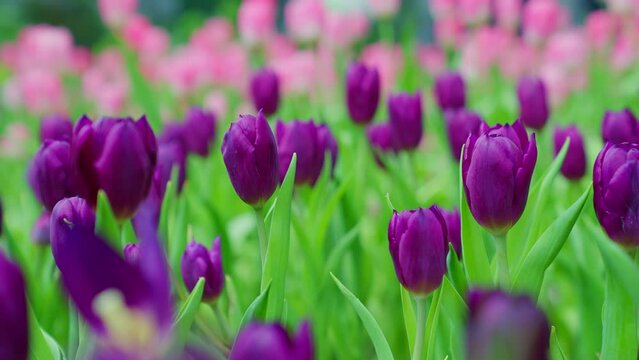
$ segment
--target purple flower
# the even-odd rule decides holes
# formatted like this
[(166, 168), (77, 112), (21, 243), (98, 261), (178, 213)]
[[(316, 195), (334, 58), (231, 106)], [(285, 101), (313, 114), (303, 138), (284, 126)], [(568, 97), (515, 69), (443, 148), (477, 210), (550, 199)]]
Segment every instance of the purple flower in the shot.
[(211, 250), (206, 249), (206, 247), (192, 240), (187, 246), (181, 260), (181, 270), (183, 280), (188, 290), (192, 291), (200, 277), (204, 278), (205, 282), (203, 295), (203, 299), (210, 301), (214, 301), (218, 298), (224, 287), (224, 276), (220, 246), (220, 238), (218, 237), (213, 242)]
[(149, 192), (157, 158), (157, 144), (153, 132), (144, 116), (137, 121), (130, 118), (102, 118), (94, 122), (84, 115), (75, 127), (74, 153), (80, 172), (87, 189), (86, 199), (94, 206), (96, 202), (98, 190), (104, 190), (117, 217), (121, 219), (131, 217), (136, 211)]
[(639, 124), (636, 118), (630, 109), (626, 108), (619, 111), (608, 111), (605, 113), (602, 125), (602, 138), (604, 143), (609, 142), (616, 144), (626, 142), (635, 143), (639, 143)]
[(540, 78), (525, 77), (520, 79), (517, 88), (517, 93), (520, 109), (520, 118), (527, 127), (537, 130), (541, 130), (547, 122), (549, 115), (549, 110), (545, 86)]
[(50, 214), (48, 211), (44, 211), (38, 218), (34, 224), (31, 233), (32, 240), (35, 244), (44, 245), (48, 245), (50, 242)]
[(361, 63), (352, 63), (348, 68), (346, 75), (346, 90), (347, 104), (350, 117), (355, 123), (364, 124), (371, 122), (374, 116), (378, 106), (381, 90), (379, 74), (377, 68), (369, 68), (365, 65)]
[(489, 128), (488, 127), (479, 114), (465, 109), (460, 109), (456, 110), (449, 110), (444, 113), (444, 118), (445, 118), (449, 143), (452, 155), (456, 161), (459, 161), (461, 155), (461, 151), (463, 146), (470, 135), (478, 136)]
[(570, 137), (570, 143), (563, 163), (561, 169), (562, 174), (567, 178), (571, 180), (577, 180), (584, 176), (586, 169), (586, 155), (584, 147), (583, 138), (578, 128), (574, 125), (569, 126), (564, 128), (556, 127), (553, 135), (554, 149), (554, 154), (557, 155), (561, 149), (565, 141)]
[(508, 359), (535, 360), (543, 360), (548, 359), (550, 329), (545, 315), (530, 298), (524, 295), (513, 295), (497, 290), (480, 290), (474, 289), (469, 292), (468, 299), (470, 314), (466, 331), (467, 337), (467, 355), (469, 360)]
[(123, 253), (124, 259), (131, 264), (136, 265), (139, 263), (139, 259), (140, 249), (138, 245), (134, 243), (128, 243), (124, 246)]
[(192, 107), (187, 113), (183, 124), (184, 130), (184, 139), (187, 151), (198, 155), (204, 157), (208, 156), (210, 148), (215, 139), (215, 135), (216, 119), (214, 114), (212, 113), (197, 107)]
[(3, 324), (0, 327), (0, 359), (24, 360), (28, 359), (29, 347), (29, 335), (25, 281), (21, 269), (14, 263), (8, 259), (4, 253), (0, 250), (0, 322)]
[(314, 351), (311, 331), (308, 322), (303, 322), (299, 327), (297, 333), (294, 337), (289, 336), (287, 330), (278, 323), (264, 324), (254, 322), (242, 329), (235, 340), (229, 358), (231, 360), (252, 360), (256, 359), (265, 360), (310, 360), (314, 359)]
[(53, 115), (42, 118), (40, 125), (40, 138), (43, 143), (47, 140), (57, 140), (70, 142), (72, 140), (73, 130), (73, 125), (70, 119), (64, 116), (57, 115)]
[(401, 284), (408, 290), (416, 294), (425, 295), (433, 291), (441, 284), (442, 278), (446, 271), (447, 237), (447, 225), (439, 209), (435, 205), (427, 209), (408, 210), (400, 212), (394, 211), (389, 223), (388, 232), (389, 248), (397, 276)]
[(269, 68), (264, 68), (253, 74), (250, 83), (250, 92), (253, 103), (257, 112), (258, 111), (262, 110), (265, 115), (269, 116), (275, 113), (277, 110), (279, 102), (279, 82), (277, 74)]
[(465, 85), (464, 80), (460, 74), (456, 72), (445, 72), (437, 77), (434, 88), (435, 93), (435, 97), (439, 106), (442, 111), (458, 109), (465, 107), (466, 100), (465, 93)]
[(412, 94), (402, 93), (389, 96), (388, 103), (389, 121), (394, 132), (398, 146), (402, 149), (415, 149), (419, 144), (422, 138), (423, 132), (423, 119), (421, 98), (419, 93)]
[[(447, 243), (451, 243), (458, 257), (461, 258), (462, 254), (461, 233), (461, 223), (460, 214), (458, 209), (454, 209), (449, 211), (443, 209), (439, 209), (446, 224), (447, 232)], [(448, 251), (448, 246), (446, 248)]]
[(506, 232), (515, 224), (522, 214), (526, 203), (532, 175), (537, 157), (537, 149), (534, 134), (529, 138), (520, 120), (511, 125), (496, 125), (479, 136), (471, 135), (466, 143), (462, 161), (462, 175), (466, 196), (471, 212), (478, 223), (491, 232), (500, 234)]
[(255, 207), (261, 207), (271, 197), (279, 182), (278, 152), (274, 136), (263, 114), (259, 111), (257, 116), (247, 115), (240, 115), (239, 119), (231, 125), (224, 137), (221, 150), (226, 168), (235, 191), (244, 202)]
[(639, 245), (639, 145), (628, 143), (617, 144), (607, 143), (596, 158), (593, 171), (594, 207), (598, 220), (610, 238), (624, 245)]

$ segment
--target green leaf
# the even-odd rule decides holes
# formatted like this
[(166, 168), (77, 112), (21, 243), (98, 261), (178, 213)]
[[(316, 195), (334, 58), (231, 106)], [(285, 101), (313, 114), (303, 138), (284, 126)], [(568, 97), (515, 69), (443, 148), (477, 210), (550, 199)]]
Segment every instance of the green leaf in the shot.
[(447, 257), (447, 268), (448, 270), (446, 275), (450, 278), (455, 287), (459, 293), (465, 293), (467, 288), (467, 284), (463, 266), (462, 262), (459, 259), (452, 244), (449, 243), (449, 251)]
[(428, 360), (436, 358), (435, 354), (436, 352), (436, 330), (438, 326), (440, 310), (441, 287), (432, 294), (430, 304), (426, 325), (425, 334), (425, 342), (424, 351), (426, 354), (426, 359)]
[(269, 293), (266, 314), (266, 320), (273, 321), (281, 321), (284, 304), (285, 288), (285, 282), (288, 263), (291, 221), (291, 205), (296, 169), (297, 155), (293, 154), (287, 173), (278, 193), (276, 204), (273, 212), (265, 261), (261, 282), (261, 291), (263, 292), (270, 281), (272, 281), (271, 288)]
[(346, 252), (355, 241), (360, 232), (360, 226), (356, 225), (352, 229), (339, 239), (336, 244), (332, 249), (329, 255), (324, 268), (324, 273), (327, 274), (335, 269), (341, 259)]
[(335, 192), (330, 197), (325, 203), (318, 221), (314, 227), (315, 229), (314, 233), (316, 234), (315, 239), (316, 249), (323, 249), (325, 243), (326, 233), (328, 229), (330, 221), (332, 218), (334, 213), (339, 205), (342, 198), (346, 192), (346, 190), (350, 188), (351, 180), (353, 179), (354, 173), (352, 173), (346, 177)]
[(603, 326), (602, 341), (602, 347), (600, 355), (600, 360), (625, 359), (637, 359), (637, 331), (636, 308), (629, 295), (615, 277), (609, 274), (606, 278), (606, 293), (603, 310), (602, 319)]
[(97, 195), (96, 216), (96, 233), (100, 235), (110, 242), (113, 247), (119, 251), (122, 251), (120, 241), (120, 227), (110, 205), (108, 198), (104, 192), (100, 190)]
[(135, 231), (133, 227), (131, 219), (127, 219), (123, 224), (121, 238), (122, 238), (121, 242), (124, 246), (125, 245), (129, 243), (137, 243), (136, 238)]
[(525, 291), (531, 294), (535, 299), (538, 296), (543, 280), (546, 269), (550, 266), (566, 241), (574, 225), (579, 217), (592, 190), (591, 185), (588, 188), (575, 203), (556, 219), (536, 242), (521, 264), (516, 272), (515, 279), (511, 288), (516, 291)]
[(342, 293), (350, 303), (358, 315), (364, 326), (372, 342), (376, 352), (377, 358), (381, 360), (393, 359), (393, 355), (390, 347), (379, 325), (372, 315), (359, 299), (335, 277), (335, 275), (331, 273), (332, 278)]
[(245, 312), (241, 320), (238, 330), (241, 329), (249, 323), (256, 317), (260, 314), (264, 312), (265, 308), (265, 300), (268, 296), (271, 286), (271, 282), (269, 282), (266, 287), (253, 301), (249, 306)]
[(180, 353), (186, 343), (186, 341), (199, 306), (201, 302), (205, 283), (205, 278), (200, 278), (191, 292), (182, 305), (175, 318), (174, 325), (174, 345), (173, 350)]
[[(415, 310), (411, 301), (412, 297), (408, 291), (401, 285), (399, 285), (402, 305), (403, 316), (407, 339), (411, 355), (414, 348), (415, 337), (416, 331), (416, 321)], [(424, 302), (420, 303), (418, 302), (417, 306), (425, 306)]]
[(49, 335), (41, 328), (33, 310), (29, 304), (28, 306), (29, 325), (30, 333), (30, 345), (29, 349), (31, 358), (35, 360), (59, 360), (63, 358), (61, 349)]
[(169, 181), (166, 186), (166, 188), (160, 211), (160, 216), (158, 228), (159, 236), (165, 247), (167, 246), (169, 235), (169, 222), (176, 198), (176, 194), (174, 188), (173, 181)]
[(174, 212), (169, 220), (169, 235), (167, 249), (169, 262), (172, 269), (180, 269), (180, 260), (189, 239), (187, 237), (187, 210), (186, 206), (187, 204), (185, 196), (179, 196), (176, 201)]
[(567, 358), (561, 347), (557, 334), (555, 326), (552, 326), (551, 328), (550, 343), (552, 358), (558, 360), (567, 360)]

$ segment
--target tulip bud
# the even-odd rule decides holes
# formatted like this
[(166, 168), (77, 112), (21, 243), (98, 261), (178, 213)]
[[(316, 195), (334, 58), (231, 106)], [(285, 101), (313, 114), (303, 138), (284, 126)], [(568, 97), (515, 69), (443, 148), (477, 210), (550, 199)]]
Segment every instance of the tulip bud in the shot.
[(421, 97), (419, 93), (412, 94), (401, 93), (399, 94), (391, 95), (388, 100), (389, 121), (395, 133), (395, 137), (401, 149), (415, 149), (419, 144), (422, 138), (423, 132), (423, 121)]
[(131, 217), (148, 194), (150, 189), (157, 157), (157, 144), (153, 132), (144, 116), (137, 121), (127, 118), (103, 118), (93, 123), (86, 115), (77, 123), (75, 131), (74, 150), (81, 175), (88, 189), (87, 200), (94, 206), (96, 202), (98, 190), (104, 191), (116, 216), (121, 219)]
[(192, 291), (200, 277), (205, 279), (203, 299), (210, 301), (215, 301), (223, 290), (224, 282), (224, 276), (220, 246), (220, 238), (218, 237), (213, 242), (211, 250), (206, 249), (206, 247), (192, 240), (187, 246), (181, 260), (181, 270), (183, 280), (188, 290)]
[[(450, 243), (453, 247), (458, 257), (461, 259), (462, 254), (461, 233), (461, 221), (460, 214), (458, 209), (454, 209), (450, 211), (447, 211), (443, 209), (439, 209), (443, 217), (446, 224), (447, 232), (447, 243)], [(448, 250), (448, 246), (446, 249)]]
[(604, 143), (609, 142), (616, 144), (626, 142), (635, 143), (639, 143), (639, 125), (636, 118), (630, 109), (627, 108), (619, 111), (608, 111), (605, 113), (602, 125), (602, 137)]
[(21, 269), (14, 263), (8, 259), (4, 253), (0, 250), (0, 321), (2, 325), (0, 328), (0, 353), (3, 359), (7, 359), (24, 360), (28, 359), (29, 349), (29, 327), (28, 322), (25, 281)]
[(468, 302), (470, 314), (466, 331), (467, 339), (467, 355), (469, 360), (508, 359), (537, 360), (549, 359), (548, 355), (550, 332), (549, 325), (545, 315), (527, 295), (512, 295), (496, 290), (489, 291), (473, 289), (468, 296)]
[(361, 63), (354, 63), (349, 66), (346, 76), (346, 92), (349, 115), (354, 122), (361, 124), (365, 124), (371, 122), (377, 109), (379, 101), (381, 89), (379, 73), (376, 68), (369, 68), (365, 65)]
[(40, 124), (40, 138), (43, 143), (47, 140), (60, 140), (70, 142), (72, 138), (73, 130), (73, 125), (71, 121), (67, 118), (62, 116), (53, 115), (53, 116), (44, 117)]
[(586, 155), (584, 147), (583, 138), (579, 130), (574, 124), (565, 128), (556, 127), (553, 135), (554, 149), (555, 156), (557, 155), (561, 149), (565, 141), (570, 137), (570, 143), (563, 163), (561, 169), (562, 174), (567, 178), (571, 180), (577, 180), (584, 176), (586, 168)]
[(289, 336), (287, 330), (278, 323), (265, 324), (253, 322), (240, 331), (233, 345), (229, 358), (231, 360), (249, 360), (253, 359), (272, 360), (310, 360), (314, 359), (314, 351), (311, 331), (308, 322), (304, 322), (299, 326), (296, 337)]
[(269, 116), (275, 113), (277, 110), (279, 102), (279, 80), (277, 74), (273, 71), (267, 68), (266, 67), (253, 75), (250, 84), (250, 91), (252, 100), (255, 107), (256, 111), (262, 110), (265, 115)]
[(528, 77), (520, 78), (517, 88), (517, 93), (520, 109), (520, 118), (526, 126), (536, 130), (541, 130), (547, 122), (549, 115), (549, 111), (545, 85), (544, 84), (541, 79)]
[(407, 210), (399, 213), (394, 211), (389, 224), (388, 230), (389, 248), (399, 282), (408, 290), (418, 295), (427, 295), (439, 286), (446, 271), (447, 235), (447, 225), (439, 210), (435, 205), (427, 209)]
[(639, 145), (628, 143), (617, 144), (607, 143), (597, 157), (595, 163), (593, 171), (594, 207), (598, 220), (610, 238), (624, 245), (633, 246), (639, 245), (639, 206), (636, 200), (639, 196)]
[(127, 243), (124, 248), (123, 251), (124, 258), (127, 262), (131, 264), (136, 265), (139, 263), (139, 256), (140, 256), (139, 252), (139, 247), (137, 244), (133, 243)]
[(325, 153), (330, 150), (332, 158), (336, 157), (332, 147), (336, 143), (330, 131), (325, 125), (319, 126), (312, 121), (306, 122), (296, 120), (285, 124), (281, 121), (276, 122), (276, 136), (278, 148), (280, 182), (283, 181), (291, 161), (293, 153), (297, 153), (297, 160), (295, 184), (307, 184), (314, 185), (320, 174), (324, 163)]
[(438, 76), (435, 83), (435, 97), (439, 106), (442, 111), (458, 109), (464, 107), (466, 102), (465, 93), (465, 85), (464, 80), (460, 74), (456, 72), (447, 72)]
[(224, 137), (221, 150), (226, 167), (232, 184), (236, 192), (243, 201), (254, 207), (261, 207), (272, 195), (276, 188), (279, 181), (278, 154), (275, 139), (267, 121), (262, 113), (258, 112), (257, 116), (247, 115), (240, 115), (239, 119), (231, 125)]
[(50, 242), (50, 214), (48, 211), (44, 211), (38, 218), (34, 224), (31, 232), (32, 240), (35, 244), (42, 245), (48, 245)]
[(216, 119), (214, 114), (212, 113), (197, 107), (192, 107), (187, 113), (183, 124), (184, 128), (184, 136), (186, 148), (189, 153), (193, 153), (203, 157), (208, 156), (210, 148), (215, 138), (215, 131)]
[(496, 125), (479, 136), (471, 135), (466, 142), (462, 162), (462, 174), (466, 197), (471, 212), (478, 223), (488, 230), (496, 234), (502, 234), (508, 231), (518, 220), (521, 216), (525, 207), (532, 175), (537, 157), (537, 149), (534, 134), (529, 138), (521, 121), (517, 121), (512, 125)]
[(461, 151), (463, 146), (470, 135), (478, 136), (489, 128), (488, 127), (483, 120), (480, 115), (474, 112), (463, 109), (457, 110), (449, 110), (444, 113), (444, 118), (445, 118), (449, 143), (452, 155), (455, 160), (459, 161), (461, 155)]
[(382, 161), (380, 155), (384, 153), (397, 153), (399, 149), (394, 133), (390, 124), (386, 123), (371, 124), (367, 130), (367, 135), (370, 144), (373, 149), (374, 156), (377, 163), (380, 167), (384, 166)]

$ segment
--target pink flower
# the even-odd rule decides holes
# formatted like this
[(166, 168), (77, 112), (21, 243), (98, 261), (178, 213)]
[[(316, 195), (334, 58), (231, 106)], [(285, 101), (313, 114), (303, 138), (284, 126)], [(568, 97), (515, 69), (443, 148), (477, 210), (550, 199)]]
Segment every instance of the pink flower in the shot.
[(198, 29), (192, 34), (189, 42), (191, 46), (207, 51), (215, 51), (233, 41), (233, 24), (225, 18), (217, 17), (208, 20), (202, 27)]
[(548, 37), (565, 26), (568, 21), (568, 12), (555, 0), (532, 0), (524, 6), (523, 26), (525, 36), (531, 41), (537, 43), (542, 42)]
[(128, 45), (142, 57), (156, 58), (164, 54), (168, 49), (170, 40), (168, 35), (165, 30), (152, 24), (144, 17), (140, 15), (136, 15), (128, 22), (123, 29), (123, 36)]
[(244, 92), (247, 86), (250, 67), (249, 58), (246, 49), (241, 45), (237, 43), (232, 43), (212, 56), (209, 66), (211, 71), (212, 79), (216, 84), (230, 87), (238, 90)]
[(524, 76), (534, 74), (535, 62), (537, 55), (535, 49), (529, 44), (521, 39), (515, 38), (510, 48), (507, 56), (501, 56), (498, 61), (502, 74), (511, 79), (516, 80)]
[(311, 51), (299, 51), (289, 56), (276, 59), (271, 63), (272, 69), (277, 73), (281, 83), (281, 88), (284, 94), (297, 93), (311, 93), (314, 91), (318, 81), (317, 66), (317, 56)]
[(586, 66), (588, 58), (589, 49), (583, 32), (577, 29), (557, 33), (549, 38), (545, 49), (544, 58), (544, 63), (552, 63), (561, 66), (567, 71), (572, 71)]
[(618, 32), (621, 28), (621, 23), (615, 15), (609, 12), (601, 10), (593, 12), (586, 18), (585, 28), (588, 40), (596, 49), (606, 49), (611, 45), (615, 39)]
[(66, 107), (62, 82), (59, 75), (49, 70), (37, 69), (22, 72), (18, 74), (18, 79), (20, 99), (22, 104), (29, 112), (41, 115), (54, 112), (62, 113), (66, 112)]
[(31, 136), (28, 127), (22, 123), (17, 122), (8, 125), (3, 136), (0, 137), (0, 156), (4, 157), (17, 158), (25, 155), (25, 148)]
[(135, 13), (137, 9), (137, 0), (98, 0), (98, 9), (103, 22), (108, 26), (114, 28), (121, 28)]
[(377, 17), (382, 18), (386, 18), (394, 16), (398, 11), (401, 4), (399, 0), (368, 0), (371, 9), (373, 14)]
[(75, 72), (79, 73), (83, 72), (90, 66), (91, 60), (92, 55), (90, 50), (86, 48), (82, 48), (78, 47), (73, 50), (72, 55), (72, 67)]
[(628, 35), (627, 33), (622, 33), (616, 40), (612, 53), (611, 62), (613, 68), (618, 71), (623, 71), (627, 69), (636, 62), (637, 58), (637, 51), (638, 49), (636, 43), (633, 39), (632, 35)]
[(361, 61), (367, 65), (378, 69), (380, 75), (382, 91), (386, 92), (391, 91), (395, 85), (397, 75), (401, 70), (403, 58), (401, 48), (397, 45), (393, 45), (382, 43), (374, 43), (367, 46), (363, 51), (361, 55)]
[(294, 40), (301, 42), (311, 42), (316, 40), (322, 31), (324, 19), (324, 8), (321, 0), (291, 0), (286, 3), (285, 10), (285, 20), (287, 32)]
[(228, 102), (225, 93), (221, 91), (215, 90), (210, 92), (205, 96), (204, 101), (203, 107), (207, 110), (212, 112), (220, 119), (224, 119), (228, 113)]
[(490, 15), (491, 0), (458, 0), (459, 4), (458, 12), (465, 23), (468, 24), (474, 25), (486, 22)]
[(494, 14), (498, 25), (505, 28), (513, 30), (517, 28), (521, 16), (522, 8), (522, 0), (493, 0), (493, 4)]
[(128, 97), (129, 87), (128, 77), (125, 71), (122, 56), (116, 49), (110, 49), (96, 56), (93, 62), (83, 75), (82, 79), (83, 93), (89, 99), (95, 102), (99, 113), (105, 115), (119, 115), (123, 110)]
[(616, 12), (620, 14), (627, 14), (637, 10), (639, 6), (638, 2), (635, 0), (605, 0), (607, 6), (611, 11)]
[(238, 11), (238, 26), (241, 37), (247, 44), (254, 45), (258, 43), (262, 43), (272, 35), (275, 27), (276, 9), (277, 4), (275, 0), (243, 0)]
[(427, 73), (433, 77), (446, 71), (446, 55), (444, 51), (439, 47), (435, 45), (428, 45), (424, 46), (420, 46), (417, 51), (418, 60), (420, 65)]
[(438, 20), (446, 18), (450, 18), (454, 16), (457, 10), (458, 0), (428, 0), (427, 3), (429, 7), (431, 13), (434, 19)]
[(164, 59), (160, 66), (161, 78), (170, 85), (175, 94), (182, 96), (189, 93), (192, 93), (211, 80), (209, 68), (211, 59), (208, 52), (200, 49), (188, 47), (184, 47), (175, 51)]
[(35, 25), (23, 29), (18, 37), (17, 46), (18, 57), (17, 62), (19, 70), (29, 70), (37, 67), (57, 72), (70, 69), (73, 49), (73, 39), (69, 30), (63, 27), (59, 27), (48, 25)]
[(361, 12), (342, 13), (333, 11), (327, 11), (325, 19), (325, 29), (323, 32), (324, 39), (328, 46), (342, 49), (348, 47), (367, 34), (369, 27), (369, 21), (366, 15)]
[(508, 57), (509, 52), (515, 44), (515, 36), (510, 32), (505, 29), (485, 26), (480, 28), (468, 38), (462, 48), (461, 71), (466, 77), (471, 78), (488, 75), (487, 74), (491, 68), (498, 65), (501, 58)]
[(434, 26), (434, 32), (438, 43), (444, 47), (448, 47), (457, 48), (463, 42), (464, 32), (464, 27), (461, 21), (456, 18), (453, 17), (449, 18), (441, 18), (436, 20)]

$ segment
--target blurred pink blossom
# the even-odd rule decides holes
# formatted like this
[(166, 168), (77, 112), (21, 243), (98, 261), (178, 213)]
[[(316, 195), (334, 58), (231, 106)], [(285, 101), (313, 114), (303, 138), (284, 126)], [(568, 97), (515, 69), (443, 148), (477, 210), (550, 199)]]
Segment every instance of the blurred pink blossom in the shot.
[(301, 42), (311, 42), (317, 40), (320, 34), (323, 30), (324, 14), (324, 7), (321, 0), (289, 0), (286, 4), (284, 13), (287, 33), (295, 40)]
[(72, 57), (72, 67), (75, 72), (79, 73), (83, 72), (90, 66), (92, 55), (90, 49), (78, 47), (73, 50)]
[(330, 90), (333, 90), (337, 84), (337, 76), (335, 70), (335, 55), (331, 49), (325, 46), (320, 46), (317, 51), (317, 59), (318, 85), (322, 87), (321, 95), (329, 95), (336, 93)]
[(289, 56), (295, 53), (297, 50), (295, 43), (291, 40), (285, 36), (280, 34), (276, 34), (270, 41), (265, 44), (265, 50), (267, 58), (271, 60)]
[(544, 58), (544, 63), (552, 63), (561, 66), (567, 71), (571, 72), (584, 68), (587, 64), (589, 48), (584, 33), (580, 30), (574, 29), (557, 33), (549, 38), (545, 49)]
[(162, 60), (161, 66), (161, 76), (164, 81), (168, 82), (175, 94), (182, 96), (193, 92), (211, 80), (209, 73), (210, 57), (207, 51), (192, 47), (183, 47), (175, 51)]
[(207, 110), (213, 112), (219, 119), (223, 119), (227, 116), (228, 112), (228, 102), (226, 96), (224, 92), (217, 90), (215, 90), (210, 92), (205, 96), (203, 106)]
[(440, 19), (449, 18), (454, 16), (457, 10), (458, 0), (427, 0), (428, 5), (431, 13), (434, 19), (438, 20)]
[(148, 19), (140, 15), (136, 15), (128, 22), (123, 29), (123, 36), (128, 45), (142, 57), (156, 58), (164, 54), (168, 49), (170, 41), (169, 36), (164, 28), (157, 27), (150, 23)]
[(238, 90), (244, 92), (247, 86), (250, 67), (249, 58), (246, 49), (238, 43), (232, 43), (227, 46), (214, 55), (209, 65), (211, 72), (213, 81), (217, 84), (230, 87)]
[(635, 0), (604, 0), (608, 8), (612, 11), (624, 15), (634, 12), (639, 8), (639, 2)]
[(462, 65), (460, 68), (463, 74), (469, 78), (475, 78), (484, 76), (488, 74), (492, 67), (499, 65), (500, 60), (504, 57), (508, 58), (510, 49), (515, 45), (515, 36), (510, 32), (502, 28), (495, 27), (483, 26), (476, 31), (466, 39), (461, 51), (462, 55), (461, 61)]
[(623, 71), (628, 69), (632, 65), (636, 62), (637, 58), (637, 53), (638, 47), (636, 41), (633, 41), (633, 37), (627, 33), (621, 33), (616, 40), (613, 49), (612, 53), (611, 62), (613, 68), (619, 71)]
[(189, 42), (191, 46), (207, 51), (215, 51), (219, 49), (232, 41), (234, 36), (233, 29), (233, 24), (225, 18), (217, 17), (208, 20), (202, 27), (198, 29), (192, 34)]
[(69, 30), (63, 27), (59, 27), (48, 25), (35, 25), (24, 28), (19, 35), (17, 42), (17, 55), (16, 64), (19, 71), (37, 68), (44, 69), (57, 72), (71, 69), (73, 47), (73, 37)]
[(591, 13), (586, 19), (585, 28), (588, 40), (596, 49), (602, 50), (608, 48), (612, 43), (616, 37), (618, 32), (621, 28), (621, 23), (615, 15), (609, 12), (600, 10)]
[(398, 11), (401, 4), (400, 0), (368, 0), (370, 8), (373, 14), (374, 15), (379, 18), (386, 18), (394, 16)]
[(570, 86), (562, 69), (561, 66), (553, 64), (544, 64), (541, 68), (539, 74), (543, 81), (546, 87), (550, 101), (552, 105), (557, 105), (564, 101), (570, 92)]
[(446, 59), (446, 55), (444, 51), (439, 47), (435, 45), (427, 45), (418, 47), (417, 52), (418, 60), (421, 67), (430, 75), (434, 77), (439, 74), (443, 73), (447, 69)]
[(459, 3), (458, 12), (463, 22), (467, 24), (474, 25), (486, 22), (489, 19), (491, 7), (491, 0), (458, 0)]
[(514, 39), (507, 56), (501, 56), (499, 59), (499, 66), (503, 75), (511, 79), (516, 80), (524, 76), (533, 74), (535, 69), (536, 51), (531, 45), (521, 39), (518, 38)]
[(98, 9), (103, 22), (108, 26), (114, 28), (121, 28), (136, 13), (137, 7), (137, 0), (98, 0)]
[(20, 157), (25, 155), (25, 146), (30, 138), (30, 133), (28, 128), (24, 123), (18, 122), (7, 125), (4, 136), (0, 136), (0, 156), (14, 158)]
[(361, 61), (367, 65), (378, 69), (380, 75), (382, 91), (388, 92), (394, 89), (397, 75), (400, 73), (403, 60), (402, 57), (402, 49), (397, 45), (393, 45), (382, 43), (374, 43), (367, 46), (363, 51), (361, 55)]
[(123, 60), (120, 53), (116, 49), (111, 49), (103, 52), (95, 57), (93, 62), (84, 74), (82, 80), (83, 92), (85, 96), (96, 104), (97, 110), (100, 114), (107, 115), (120, 115), (126, 103), (129, 90), (129, 80), (124, 68)]
[(348, 47), (367, 34), (369, 27), (369, 21), (366, 15), (361, 12), (356, 12), (342, 13), (334, 11), (328, 11), (325, 15), (325, 29), (323, 32), (324, 39), (329, 46), (342, 49)]
[(493, 8), (495, 17), (498, 25), (507, 29), (516, 30), (519, 23), (522, 11), (522, 0), (493, 0)]
[(524, 33), (527, 39), (535, 43), (543, 42), (546, 38), (567, 25), (568, 21), (568, 13), (557, 0), (532, 0), (524, 5), (523, 23)]
[(462, 22), (458, 19), (454, 17), (442, 18), (436, 20), (434, 26), (434, 32), (438, 43), (446, 48), (450, 47), (454, 48), (458, 48), (463, 41), (464, 35), (464, 27)]
[(313, 93), (318, 80), (317, 69), (317, 59), (316, 54), (309, 50), (299, 51), (289, 56), (276, 59), (270, 65), (278, 75), (281, 82), (281, 88), (284, 94), (297, 93)]
[(247, 44), (252, 45), (265, 42), (274, 33), (275, 25), (277, 0), (243, 0), (238, 11), (238, 27), (241, 37)]
[(66, 112), (66, 106), (64, 96), (64, 91), (60, 77), (58, 74), (49, 70), (35, 68), (28, 71), (24, 71), (18, 74), (18, 78), (19, 94), (21, 103), (29, 112), (41, 115), (54, 112)]

